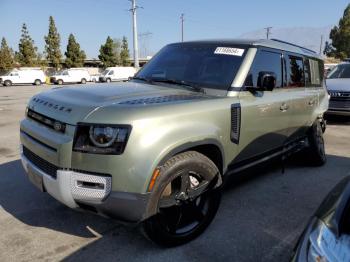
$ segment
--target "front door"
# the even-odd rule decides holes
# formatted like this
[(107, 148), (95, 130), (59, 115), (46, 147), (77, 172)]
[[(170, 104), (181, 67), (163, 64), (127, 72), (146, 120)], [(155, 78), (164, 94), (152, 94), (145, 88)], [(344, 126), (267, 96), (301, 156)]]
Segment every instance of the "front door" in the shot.
[(262, 49), (258, 51), (246, 80), (245, 86), (257, 86), (262, 72), (270, 72), (275, 74), (277, 78), (275, 90), (269, 91), (259, 91), (253, 92), (242, 90), (239, 95), (241, 110), (241, 128), (239, 146), (239, 153), (234, 162), (238, 162), (267, 155), (281, 149), (287, 138), (289, 130), (290, 120), (290, 99), (286, 95), (283, 87), (284, 83), (283, 76), (283, 58), (281, 52), (269, 49)]

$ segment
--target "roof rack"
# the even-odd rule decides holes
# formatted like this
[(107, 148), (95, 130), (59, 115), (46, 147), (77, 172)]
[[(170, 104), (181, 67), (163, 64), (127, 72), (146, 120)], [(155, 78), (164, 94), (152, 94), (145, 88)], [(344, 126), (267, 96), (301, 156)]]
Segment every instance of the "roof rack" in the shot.
[(313, 50), (297, 45), (289, 42), (277, 39), (272, 39), (270, 40), (286, 44), (300, 48), (306, 51), (311, 52), (315, 54), (317, 54), (317, 52)]

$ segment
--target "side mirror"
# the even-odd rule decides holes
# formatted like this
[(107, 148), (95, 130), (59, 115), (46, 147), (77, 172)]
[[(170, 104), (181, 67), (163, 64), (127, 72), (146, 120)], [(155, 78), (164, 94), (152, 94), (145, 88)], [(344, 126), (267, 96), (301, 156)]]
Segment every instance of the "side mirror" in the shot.
[(275, 73), (273, 72), (272, 72), (263, 71), (259, 72), (256, 86), (254, 85), (253, 84), (253, 80), (251, 74), (248, 82), (246, 79), (246, 81), (246, 90), (254, 92), (259, 91), (271, 91), (276, 87), (277, 77)]
[(263, 72), (259, 72), (259, 74), (257, 84), (259, 88), (260, 89), (264, 91), (272, 91), (276, 86), (277, 77), (275, 73), (271, 72), (267, 72), (261, 71)]

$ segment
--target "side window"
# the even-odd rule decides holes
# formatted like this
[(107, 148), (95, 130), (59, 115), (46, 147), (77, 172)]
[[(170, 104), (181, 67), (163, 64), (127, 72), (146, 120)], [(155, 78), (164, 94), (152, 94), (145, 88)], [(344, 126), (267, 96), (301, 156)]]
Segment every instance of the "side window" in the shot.
[(260, 50), (254, 60), (253, 64), (247, 77), (245, 82), (245, 86), (258, 86), (261, 76), (262, 72), (268, 73), (272, 73), (276, 74), (276, 87), (283, 87), (282, 74), (282, 57), (281, 53), (270, 51)]
[(305, 58), (304, 64), (305, 80), (306, 86), (315, 86), (313, 87), (321, 86), (321, 84), (323, 80), (323, 63), (317, 60), (309, 58), (307, 58), (306, 60)]
[(287, 70), (288, 78), (287, 87), (292, 87), (296, 88), (300, 87), (304, 87), (305, 85), (304, 71), (303, 58), (289, 55), (288, 57), (287, 66), (288, 72)]
[(112, 71), (109, 72), (108, 75), (113, 75), (114, 73), (113, 69)]

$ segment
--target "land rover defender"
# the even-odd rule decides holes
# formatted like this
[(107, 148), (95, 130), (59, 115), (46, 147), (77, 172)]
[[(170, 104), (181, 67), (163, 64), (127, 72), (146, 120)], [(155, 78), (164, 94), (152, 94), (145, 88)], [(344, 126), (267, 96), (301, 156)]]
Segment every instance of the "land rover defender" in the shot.
[(325, 127), (323, 115), (328, 108), (328, 95), (324, 86), (323, 71), (323, 62), (315, 52), (295, 45), (276, 40), (216, 40), (168, 44), (128, 82), (115, 84), (98, 84), (86, 87), (69, 87), (55, 88), (36, 95), (29, 101), (25, 117), (20, 126), (20, 134), (23, 166), (31, 182), (70, 208), (87, 210), (125, 222), (138, 223), (146, 235), (158, 244), (170, 246), (186, 243), (202, 233), (212, 221), (219, 207), (221, 186), (227, 176), (276, 157), (283, 157), (301, 150), (312, 164), (321, 165), (326, 162), (323, 134)]

